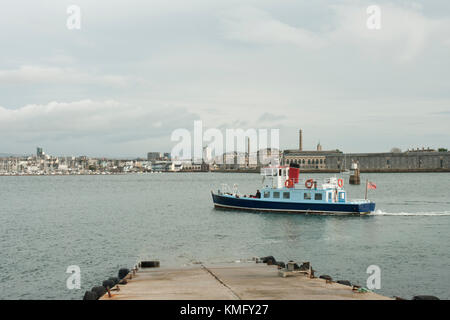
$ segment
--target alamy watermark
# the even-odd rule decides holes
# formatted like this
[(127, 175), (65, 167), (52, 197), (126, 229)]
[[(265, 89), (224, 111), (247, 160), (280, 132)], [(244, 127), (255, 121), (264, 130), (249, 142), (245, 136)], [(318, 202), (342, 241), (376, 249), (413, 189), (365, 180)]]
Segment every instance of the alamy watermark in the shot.
[(369, 30), (377, 30), (381, 29), (381, 8), (377, 5), (372, 5), (367, 7), (366, 12), (369, 16), (367, 20), (366, 25)]
[(214, 163), (219, 164), (249, 164), (251, 165), (271, 163), (279, 157), (279, 129), (245, 129), (238, 128), (225, 130), (225, 138), (221, 130), (215, 128), (203, 129), (203, 123), (200, 119), (194, 122), (193, 133), (185, 128), (180, 128), (173, 131), (171, 135), (171, 141), (178, 142), (172, 149), (171, 154), (172, 160), (191, 161), (196, 164), (206, 163), (210, 164)]
[(72, 274), (67, 278), (66, 283), (66, 285), (67, 289), (71, 290), (76, 289), (80, 289), (81, 287), (81, 270), (79, 266), (75, 265), (71, 265), (67, 267), (66, 272), (67, 273)]
[(67, 19), (66, 24), (67, 28), (70, 30), (79, 29), (77, 30), (81, 29), (81, 9), (79, 6), (75, 5), (72, 5), (68, 6), (66, 11), (69, 16)]
[[(366, 12), (369, 16), (366, 22), (366, 25), (369, 30), (381, 30), (381, 8), (377, 5), (371, 5), (366, 8)], [(66, 10), (69, 15), (66, 22), (67, 29), (72, 30), (81, 30), (81, 8), (77, 5), (69, 5)]]
[(371, 290), (377, 289), (381, 289), (381, 270), (379, 266), (375, 265), (371, 265), (367, 268), (366, 273), (371, 275), (367, 278), (366, 284), (367, 288)]

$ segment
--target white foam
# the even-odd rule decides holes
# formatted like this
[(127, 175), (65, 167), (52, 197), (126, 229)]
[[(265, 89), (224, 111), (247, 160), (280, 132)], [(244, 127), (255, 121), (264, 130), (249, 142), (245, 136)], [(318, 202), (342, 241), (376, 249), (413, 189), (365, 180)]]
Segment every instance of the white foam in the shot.
[(450, 216), (450, 211), (434, 212), (385, 212), (379, 209), (369, 215), (391, 216)]

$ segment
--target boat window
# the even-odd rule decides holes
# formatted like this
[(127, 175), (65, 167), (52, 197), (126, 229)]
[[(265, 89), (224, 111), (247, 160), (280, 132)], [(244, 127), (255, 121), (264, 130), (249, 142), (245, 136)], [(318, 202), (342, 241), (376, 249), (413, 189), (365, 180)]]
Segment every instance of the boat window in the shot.
[(280, 198), (280, 192), (273, 192), (273, 198)]
[(344, 200), (345, 198), (345, 193), (343, 192), (341, 192), (339, 193), (340, 199)]
[(270, 196), (270, 192), (269, 191), (265, 191), (264, 194), (264, 198), (269, 198)]
[(283, 192), (283, 198), (286, 199), (290, 199), (290, 192)]
[(311, 200), (311, 194), (309, 193), (304, 193), (304, 199), (307, 200)]
[(318, 200), (322, 200), (322, 194), (320, 193), (316, 193), (315, 196), (315, 198), (313, 199)]

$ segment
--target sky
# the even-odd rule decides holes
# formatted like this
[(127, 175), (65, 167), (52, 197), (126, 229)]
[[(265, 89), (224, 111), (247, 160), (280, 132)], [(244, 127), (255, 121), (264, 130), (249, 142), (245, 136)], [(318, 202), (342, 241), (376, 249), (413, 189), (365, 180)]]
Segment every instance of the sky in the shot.
[[(339, 149), (345, 152), (386, 152), (393, 148), (450, 147), (450, 4), (449, 0), (401, 1), (205, 0), (107, 0), (61, 0), (5, 1), (1, 3), (0, 37), (0, 153), (31, 154), (40, 145), (47, 154), (117, 157), (143, 157), (150, 151), (169, 152), (176, 143), (170, 140), (173, 130), (184, 128), (193, 131), (194, 120), (202, 120), (204, 128), (235, 129), (280, 129), (280, 148), (298, 148), (298, 129), (303, 128), (304, 149), (315, 149), (319, 140), (325, 150)], [(77, 5), (81, 11), (81, 29), (67, 29), (67, 7)], [(370, 4), (380, 7), (380, 29), (375, 30), (367, 28), (367, 8)]]

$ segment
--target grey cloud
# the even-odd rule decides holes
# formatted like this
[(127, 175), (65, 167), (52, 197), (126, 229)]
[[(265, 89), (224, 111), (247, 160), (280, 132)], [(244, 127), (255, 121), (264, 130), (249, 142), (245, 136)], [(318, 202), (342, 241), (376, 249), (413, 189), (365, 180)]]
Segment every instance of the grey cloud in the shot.
[[(382, 30), (371, 33), (366, 27), (366, 7), (373, 3), (369, 1), (312, 1), (180, 0), (137, 1), (75, 1), (82, 9), (82, 30), (70, 32), (65, 26), (67, 1), (50, 2), (18, 0), (3, 8), (0, 24), (0, 41), (6, 44), (0, 52), (0, 96), (1, 152), (19, 153), (43, 141), (55, 151), (106, 152), (117, 155), (170, 146), (170, 127), (191, 128), (193, 119), (203, 119), (204, 127), (241, 128), (281, 127), (281, 147), (296, 147), (298, 127), (304, 128), (313, 148), (319, 139), (330, 148), (351, 151), (368, 151), (367, 141), (375, 148), (387, 150), (396, 134), (395, 144), (404, 149), (436, 133), (436, 143), (443, 144), (450, 140), (446, 117), (432, 116), (450, 106), (449, 78), (450, 60), (450, 3), (445, 0), (426, 1), (419, 7), (407, 3), (387, 0), (379, 1), (382, 11)], [(418, 119), (424, 123), (416, 129), (409, 125)]]
[[(13, 110), (0, 107), (0, 141), (1, 145), (7, 145), (14, 141), (29, 148), (42, 143), (56, 144), (63, 143), (67, 140), (73, 141), (90, 140), (91, 148), (97, 148), (98, 153), (104, 153), (109, 151), (101, 149), (103, 144), (134, 142), (141, 140), (167, 138), (174, 129), (191, 126), (194, 120), (198, 119), (198, 116), (184, 109), (169, 110), (157, 105), (152, 108), (147, 108), (137, 105), (131, 105), (112, 100), (108, 101), (100, 101), (84, 100), (66, 103), (52, 102), (45, 105), (27, 105), (21, 108)], [(159, 144), (157, 148), (163, 148), (164, 144)]]
[(277, 115), (272, 113), (266, 112), (260, 116), (258, 120), (262, 122), (264, 121), (272, 122), (274, 121), (286, 119), (286, 116), (282, 115)]
[(429, 114), (434, 115), (439, 115), (437, 116), (442, 115), (450, 115), (450, 110), (442, 110), (444, 111), (433, 112)]
[(14, 84), (47, 84), (49, 83), (87, 85), (85, 84), (108, 85), (121, 87), (134, 84), (137, 79), (130, 77), (119, 75), (101, 75), (93, 73), (82, 72), (72, 68), (53, 67), (29, 65), (23, 65), (16, 69), (6, 70), (0, 70), (0, 83), (9, 85)]

